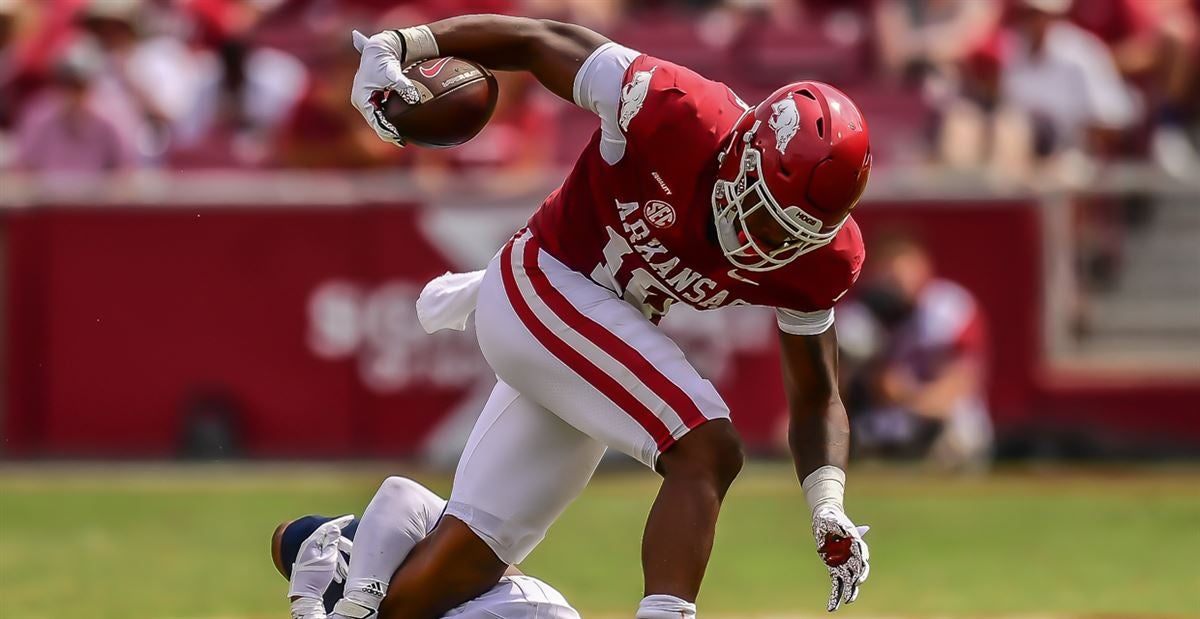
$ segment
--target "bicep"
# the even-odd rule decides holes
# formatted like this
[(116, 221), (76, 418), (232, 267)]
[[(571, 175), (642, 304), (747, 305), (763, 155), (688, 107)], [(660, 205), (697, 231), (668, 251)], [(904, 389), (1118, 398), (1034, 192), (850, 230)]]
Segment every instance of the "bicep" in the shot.
[(545, 27), (541, 35), (535, 42), (536, 48), (530, 70), (546, 88), (563, 99), (578, 103), (576, 96), (576, 87), (581, 71), (599, 48), (609, 42), (607, 38), (587, 28), (572, 24), (543, 20)]

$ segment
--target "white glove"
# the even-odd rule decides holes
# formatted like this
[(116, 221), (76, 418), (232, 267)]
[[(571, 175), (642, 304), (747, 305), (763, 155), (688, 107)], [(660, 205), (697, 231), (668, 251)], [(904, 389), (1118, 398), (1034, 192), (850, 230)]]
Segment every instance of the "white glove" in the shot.
[[(301, 545), (293, 566), (288, 595), (298, 599), (293, 604), (293, 615), (296, 615), (297, 604), (307, 607), (315, 606), (323, 611), (321, 601), (325, 592), (333, 581), (340, 575), (343, 580), (347, 569), (341, 549), (349, 549), (349, 540), (342, 541), (342, 528), (350, 523), (355, 517), (352, 513), (321, 524)], [(305, 614), (306, 617), (315, 617), (311, 614)]]
[(347, 577), (349, 564), (348, 557), (352, 554), (353, 548), (353, 541), (343, 536), (338, 539), (337, 565), (333, 581), (337, 583), (344, 583)]
[(353, 81), (351, 102), (382, 140), (403, 147), (404, 141), (395, 128), (386, 118), (383, 111), (383, 103), (391, 96), (399, 96), (407, 103), (415, 105), (422, 100), (414, 85), (403, 73), (403, 57), (404, 45), (402, 35), (397, 30), (387, 30), (368, 37), (356, 30), (351, 33), (355, 48), (361, 53), (360, 64)]
[(840, 508), (833, 507), (821, 507), (813, 515), (813, 531), (818, 553), (828, 570), (831, 578), (832, 587), (827, 607), (828, 612), (836, 611), (842, 603), (852, 603), (857, 597), (860, 584), (867, 580), (869, 572), (869, 551), (863, 537), (870, 528), (866, 526), (856, 527)]

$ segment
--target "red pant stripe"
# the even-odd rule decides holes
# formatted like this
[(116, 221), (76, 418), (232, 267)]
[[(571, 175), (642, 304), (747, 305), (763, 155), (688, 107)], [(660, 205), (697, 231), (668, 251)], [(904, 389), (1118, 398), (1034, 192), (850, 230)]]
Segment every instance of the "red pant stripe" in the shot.
[(695, 403), (680, 387), (661, 372), (636, 349), (599, 323), (581, 312), (560, 292), (554, 287), (538, 264), (538, 245), (531, 235), (525, 246), (523, 266), (537, 294), (563, 322), (610, 355), (629, 370), (653, 392), (671, 407), (689, 429), (695, 428), (708, 420)]
[[(508, 297), (518, 317), (534, 337), (552, 354), (634, 419), (655, 441), (660, 451), (664, 451), (674, 443), (674, 439), (666, 425), (632, 394), (614, 379), (563, 340), (556, 336), (537, 316), (527, 302), (518, 286), (514, 275), (512, 263), (514, 239), (504, 247), (500, 264), (503, 283)], [(526, 257), (531, 245), (526, 243)], [(533, 247), (535, 259), (537, 247)]]

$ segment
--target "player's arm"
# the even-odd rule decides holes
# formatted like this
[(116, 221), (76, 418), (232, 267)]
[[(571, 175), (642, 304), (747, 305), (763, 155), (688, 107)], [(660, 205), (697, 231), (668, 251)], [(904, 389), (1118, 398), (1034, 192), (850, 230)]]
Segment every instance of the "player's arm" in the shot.
[(780, 345), (785, 386), (790, 411), (789, 442), (795, 464), (812, 516), (812, 526), (819, 553), (830, 574), (832, 587), (827, 607), (830, 611), (857, 598), (858, 586), (867, 579), (869, 554), (862, 536), (867, 528), (855, 526), (845, 514), (843, 502), (850, 433), (847, 415), (839, 393), (837, 376), (838, 352), (836, 333), (832, 325), (832, 310), (807, 315), (784, 312), (780, 313)]
[(602, 35), (582, 26), (548, 20), (496, 15), (466, 15), (443, 20), (427, 25), (436, 43), (438, 56), (454, 56), (471, 60), (494, 70), (530, 72), (549, 90), (565, 100), (573, 101), (574, 80), (586, 59), (608, 39)]
[(837, 346), (836, 331), (831, 327), (816, 335), (795, 335), (780, 331), (780, 342), (785, 386), (790, 415), (788, 438), (798, 476), (802, 481), (820, 467), (831, 466), (845, 470), (849, 451), (849, 422), (838, 391), (837, 370)]
[(370, 37), (354, 32), (354, 45), (362, 53), (350, 100), (383, 140), (403, 146), (403, 139), (381, 119), (381, 92), (411, 90), (412, 84), (403, 73), (403, 68), (415, 62), (436, 57), (455, 56), (474, 61), (491, 69), (530, 72), (548, 89), (563, 99), (579, 103), (575, 95), (576, 77), (589, 57), (608, 40), (601, 35), (581, 26), (546, 20), (494, 15), (466, 15), (408, 28), (382, 31)]

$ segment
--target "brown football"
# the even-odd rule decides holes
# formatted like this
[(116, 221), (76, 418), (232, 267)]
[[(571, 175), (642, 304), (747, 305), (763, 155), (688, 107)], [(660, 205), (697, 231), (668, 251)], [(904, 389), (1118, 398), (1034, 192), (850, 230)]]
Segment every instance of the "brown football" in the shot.
[(422, 61), (409, 66), (403, 71), (415, 86), (416, 92), (392, 91), (383, 102), (383, 113), (407, 143), (426, 147), (443, 148), (459, 145), (469, 140), (479, 133), (491, 117), (497, 101), (498, 87), (495, 77), (487, 68), (470, 61), (453, 57), (444, 57)]

